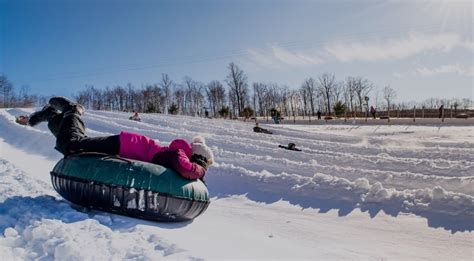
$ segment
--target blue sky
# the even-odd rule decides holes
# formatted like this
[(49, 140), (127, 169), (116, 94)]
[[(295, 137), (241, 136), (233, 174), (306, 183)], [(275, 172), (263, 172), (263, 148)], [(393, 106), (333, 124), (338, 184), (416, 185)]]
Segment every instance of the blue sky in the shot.
[(364, 76), (381, 89), (388, 84), (398, 92), (398, 101), (419, 101), (431, 97), (474, 98), (473, 1), (269, 1), (116, 1), (0, 0), (0, 73), (5, 73), (17, 89), (26, 84), (32, 93), (70, 96), (88, 84), (102, 88), (130, 83), (138, 86), (159, 81), (162, 73), (168, 73), (174, 81), (181, 82), (184, 76), (206, 83), (212, 80), (225, 80), (228, 62), (235, 62), (247, 73), (249, 82), (274, 82), (287, 85), (291, 88), (299, 88), (305, 78), (318, 76), (325, 72), (334, 73), (341, 82), (348, 76)]

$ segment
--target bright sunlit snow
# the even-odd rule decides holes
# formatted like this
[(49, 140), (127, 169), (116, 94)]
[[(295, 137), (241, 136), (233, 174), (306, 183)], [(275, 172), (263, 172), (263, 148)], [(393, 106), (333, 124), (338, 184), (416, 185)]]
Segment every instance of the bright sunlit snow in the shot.
[[(212, 201), (207, 211), (192, 222), (178, 223), (157, 223), (96, 211), (73, 208), (55, 192), (50, 183), (49, 172), (62, 155), (54, 150), (55, 139), (43, 123), (36, 128), (15, 124), (14, 116), (31, 113), (31, 109), (1, 109), (0, 114), (0, 254), (3, 260), (58, 259), (67, 260), (172, 259), (191, 260), (233, 258), (267, 259), (360, 259), (364, 260), (401, 259), (472, 260), (474, 256), (474, 133), (472, 127), (377, 125), (260, 125), (273, 130), (273, 135), (253, 133), (253, 123), (236, 121), (155, 114), (142, 114), (142, 122), (129, 121), (129, 113), (88, 111), (84, 117), (89, 134), (93, 136), (116, 134), (123, 130), (141, 133), (165, 144), (178, 137), (190, 140), (195, 134), (203, 135), (214, 152), (216, 162), (205, 175)], [(279, 143), (284, 145), (294, 142), (303, 152), (288, 151), (278, 148)]]

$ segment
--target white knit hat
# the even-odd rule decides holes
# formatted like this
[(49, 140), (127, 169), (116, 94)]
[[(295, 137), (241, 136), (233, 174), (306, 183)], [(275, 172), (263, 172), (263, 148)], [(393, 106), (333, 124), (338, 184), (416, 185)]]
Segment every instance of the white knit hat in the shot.
[(205, 144), (205, 139), (201, 136), (197, 136), (193, 138), (191, 146), (192, 146), (192, 153), (195, 154), (203, 156), (207, 159), (207, 162), (209, 166), (213, 164), (214, 160), (214, 158), (212, 150)]

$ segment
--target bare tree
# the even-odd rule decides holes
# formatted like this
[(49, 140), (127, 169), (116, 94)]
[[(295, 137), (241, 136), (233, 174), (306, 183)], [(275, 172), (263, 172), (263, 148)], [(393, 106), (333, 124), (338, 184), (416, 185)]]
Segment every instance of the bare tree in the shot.
[(474, 104), (473, 100), (472, 100), (468, 98), (463, 98), (462, 101), (462, 106), (464, 109), (465, 110), (469, 109), (467, 108), (472, 108), (473, 106), (473, 102)]
[(183, 83), (185, 93), (184, 108), (185, 114), (193, 115), (199, 114), (204, 102), (204, 94), (203, 96), (204, 85), (200, 83), (195, 81), (189, 77), (185, 77)]
[(237, 109), (238, 104), (236, 94), (235, 92), (229, 91), (228, 93), (228, 97), (230, 110), (231, 118), (238, 114), (238, 107)]
[(194, 107), (194, 111), (198, 113), (198, 115), (202, 116), (202, 109), (204, 106), (204, 96), (203, 92), (205, 91), (206, 87), (205, 85), (199, 82), (197, 84), (192, 97), (195, 100), (193, 101)]
[(268, 90), (267, 89), (267, 85), (264, 83), (253, 83), (254, 101), (254, 105), (256, 113), (256, 114), (260, 116), (264, 116), (266, 108), (265, 107), (265, 103), (264, 98)]
[(143, 112), (145, 109), (145, 102), (143, 90), (135, 90), (133, 86), (130, 84), (126, 85), (129, 89), (129, 94), (128, 94), (130, 101), (131, 107), (127, 110), (132, 110), (138, 112)]
[(393, 101), (396, 97), (396, 91), (392, 88), (389, 86), (385, 86), (383, 90), (383, 96), (385, 100), (387, 103), (387, 111), (390, 111), (391, 106), (390, 106)]
[(116, 86), (112, 91), (114, 96), (115, 102), (116, 105), (118, 110), (122, 111), (125, 109), (125, 105), (127, 96), (127, 92), (124, 88), (120, 86)]
[(306, 90), (304, 92), (304, 93), (306, 96), (306, 102), (309, 102), (310, 107), (311, 111), (311, 115), (314, 116), (315, 114), (315, 102), (317, 97), (316, 92), (316, 83), (314, 79), (310, 77), (303, 82), (302, 89)]
[(299, 89), (300, 97), (301, 101), (302, 99), (303, 115), (303, 119), (305, 115), (306, 116), (307, 113), (308, 99), (307, 89), (303, 86)]
[(174, 96), (175, 102), (178, 107), (178, 113), (184, 113), (185, 101), (185, 92), (182, 87), (181, 85), (177, 85), (175, 89)]
[(112, 103), (112, 99), (114, 99), (114, 90), (107, 89), (103, 91), (94, 87), (93, 85), (86, 85), (85, 90), (79, 91), (77, 95), (74, 96), (75, 100), (87, 108), (97, 110), (112, 109), (110, 107)]
[(248, 99), (248, 90), (247, 77), (244, 72), (244, 71), (239, 68), (236, 64), (230, 63), (228, 67), (230, 71), (226, 79), (226, 83), (228, 84), (229, 88), (229, 95), (230, 101), (237, 103), (231, 107), (235, 107), (239, 116), (241, 116), (246, 102)]
[(169, 78), (168, 74), (163, 73), (162, 76), (160, 85), (162, 90), (163, 95), (162, 104), (162, 110), (165, 114), (166, 113), (168, 112), (167, 108), (170, 106), (171, 100), (172, 91), (171, 88), (173, 84), (172, 80)]
[(290, 108), (290, 98), (291, 94), (289, 89), (288, 86), (284, 86), (280, 88), (279, 87), (280, 106), (278, 106), (282, 109), (280, 109), (287, 117), (289, 114)]
[(284, 105), (283, 104), (283, 99), (282, 95), (285, 91), (282, 90), (285, 88), (281, 88), (278, 84), (274, 83), (268, 83), (263, 97), (265, 110), (265, 114), (268, 118), (268, 113), (273, 109), (278, 109), (276, 110), (281, 111)]
[(301, 102), (300, 96), (300, 92), (297, 90), (291, 90), (289, 94), (289, 100), (291, 111), (291, 115), (288, 116), (291, 116), (296, 117), (298, 114), (298, 109), (300, 106), (300, 100)]
[(128, 111), (133, 111), (137, 110), (136, 106), (135, 97), (136, 97), (134, 87), (133, 88), (132, 84), (128, 83), (127, 86), (128, 93), (127, 94), (126, 106)]
[(214, 80), (209, 83), (207, 87), (206, 92), (209, 104), (210, 109), (211, 109), (214, 116), (217, 115), (217, 111), (223, 107), (225, 102), (225, 90), (222, 84), (218, 81)]
[(4, 74), (0, 75), (0, 90), (1, 94), (3, 97), (3, 102), (2, 107), (9, 107), (11, 98), (13, 95), (13, 86)]
[(38, 98), (34, 95), (29, 95), (30, 87), (25, 85), (20, 88), (20, 91), (17, 98), (17, 105), (23, 107), (32, 107), (37, 99)]
[(356, 79), (352, 77), (348, 77), (345, 82), (344, 89), (344, 96), (345, 102), (349, 108), (352, 114), (354, 111), (356, 111), (355, 106), (355, 91)]
[(344, 82), (337, 82), (335, 85), (335, 86), (332, 93), (332, 99), (333, 103), (344, 100), (343, 99), (344, 93)]
[(324, 99), (324, 102), (326, 106), (327, 113), (330, 115), (331, 113), (331, 97), (337, 85), (334, 74), (325, 73), (318, 78), (319, 80), (319, 89)]
[(363, 112), (365, 97), (368, 96), (373, 87), (373, 84), (367, 79), (360, 77), (358, 77), (354, 79), (354, 86), (353, 86), (356, 96), (360, 110), (361, 114)]
[(113, 110), (114, 108), (114, 98), (111, 91), (109, 87), (106, 87), (105, 91), (104, 92), (104, 101), (105, 109), (108, 110)]
[(143, 111), (151, 113), (155, 113), (156, 112), (161, 113), (160, 108), (162, 107), (160, 104), (162, 97), (161, 89), (158, 84), (154, 84), (152, 85), (146, 85), (144, 89), (141, 90), (142, 97), (143, 101)]

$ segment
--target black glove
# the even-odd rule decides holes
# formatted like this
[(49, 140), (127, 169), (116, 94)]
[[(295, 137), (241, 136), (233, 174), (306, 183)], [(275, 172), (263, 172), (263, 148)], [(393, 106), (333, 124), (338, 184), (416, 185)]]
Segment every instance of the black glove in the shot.
[(199, 165), (202, 167), (207, 171), (208, 166), (207, 159), (207, 158), (201, 155), (195, 154), (193, 154), (190, 159), (190, 161)]

